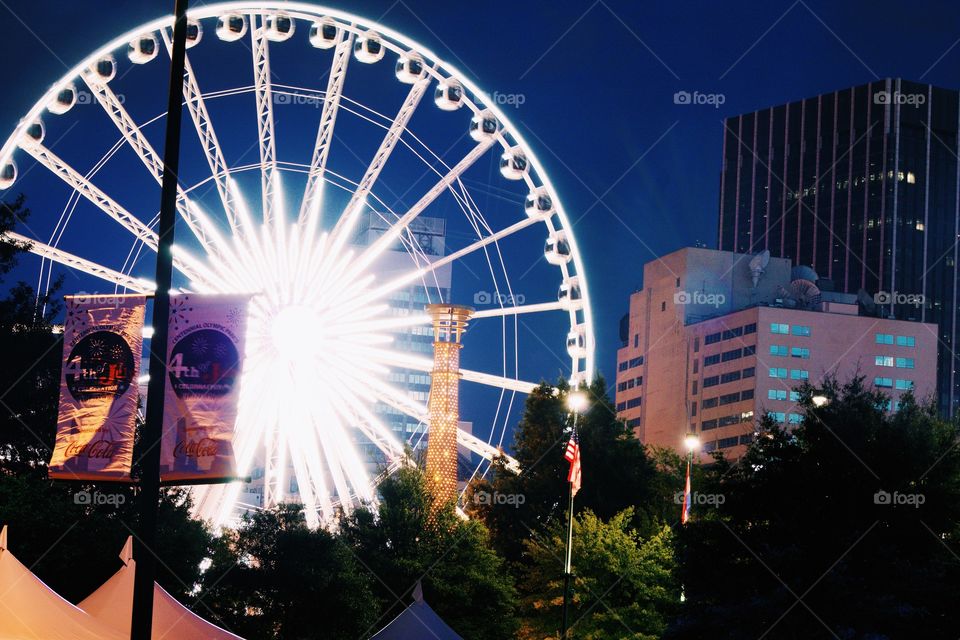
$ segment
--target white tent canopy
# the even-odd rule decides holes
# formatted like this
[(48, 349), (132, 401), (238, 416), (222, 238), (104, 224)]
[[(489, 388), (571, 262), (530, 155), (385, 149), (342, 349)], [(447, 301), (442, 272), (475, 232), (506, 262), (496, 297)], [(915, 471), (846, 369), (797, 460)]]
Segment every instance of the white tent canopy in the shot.
[(424, 600), (421, 585), (418, 581), (413, 594), (414, 602), (370, 639), (374, 640), (463, 640), (460, 636), (442, 620)]
[(7, 526), (0, 529), (0, 640), (125, 640), (123, 633), (104, 624), (62, 598), (46, 585), (12, 555), (7, 544)]
[[(135, 569), (135, 562), (132, 558), (132, 537), (128, 539), (120, 555), (125, 565), (99, 588), (79, 604), (79, 608), (118, 634), (129, 638), (130, 633)], [(206, 621), (185, 607), (158, 585), (154, 583), (153, 638), (168, 640), (243, 640), (237, 636)]]

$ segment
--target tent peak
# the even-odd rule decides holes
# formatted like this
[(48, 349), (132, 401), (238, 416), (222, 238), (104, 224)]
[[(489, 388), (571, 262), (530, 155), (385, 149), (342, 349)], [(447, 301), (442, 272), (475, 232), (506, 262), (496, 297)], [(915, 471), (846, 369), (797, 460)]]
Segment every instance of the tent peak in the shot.
[(133, 535), (127, 537), (126, 541), (119, 555), (120, 559), (123, 561), (124, 565), (129, 565), (133, 558)]
[(0, 528), (0, 551), (6, 550), (8, 546), (8, 526), (4, 524), (1, 530)]
[(422, 585), (418, 579), (414, 588), (413, 592), (413, 596), (414, 602), (423, 602), (424, 600)]

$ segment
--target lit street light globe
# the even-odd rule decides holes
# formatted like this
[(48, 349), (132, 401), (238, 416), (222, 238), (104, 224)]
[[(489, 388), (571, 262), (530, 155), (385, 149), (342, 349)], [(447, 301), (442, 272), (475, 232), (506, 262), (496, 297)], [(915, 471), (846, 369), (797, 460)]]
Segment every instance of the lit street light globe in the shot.
[(685, 447), (690, 454), (700, 449), (700, 441), (699, 437), (695, 434), (690, 434), (685, 437), (684, 443)]
[(567, 394), (566, 403), (569, 410), (574, 413), (582, 413), (587, 407), (589, 402), (586, 393), (579, 391), (574, 391)]

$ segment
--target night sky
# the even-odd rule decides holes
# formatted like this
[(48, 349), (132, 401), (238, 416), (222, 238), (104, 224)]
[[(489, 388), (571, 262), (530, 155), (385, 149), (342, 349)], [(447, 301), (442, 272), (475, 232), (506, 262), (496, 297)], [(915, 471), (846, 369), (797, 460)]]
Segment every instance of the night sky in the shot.
[[(436, 2), (364, 0), (352, 3), (330, 3), (388, 26), (420, 42), (460, 68), (487, 92), (508, 95), (521, 104), (503, 106), (540, 156), (575, 225), (592, 293), (600, 373), (614, 378), (619, 319), (626, 309), (629, 294), (640, 285), (642, 263), (695, 242), (716, 246), (722, 118), (890, 76), (960, 88), (960, 5), (953, 2), (660, 2)], [(116, 35), (172, 9), (172, 1), (0, 2), (0, 59), (5, 61), (7, 83), (0, 109), (0, 130), (9, 131), (51, 83), (92, 50)], [(713, 104), (674, 104), (677, 91), (714, 95)], [(82, 146), (82, 136), (73, 132), (62, 144)], [(556, 374), (547, 365), (541, 376), (552, 379)], [(150, 90), (164, 92), (163, 83), (155, 83)], [(514, 291), (525, 292), (523, 278)], [(305, 137), (313, 140), (315, 124)]]

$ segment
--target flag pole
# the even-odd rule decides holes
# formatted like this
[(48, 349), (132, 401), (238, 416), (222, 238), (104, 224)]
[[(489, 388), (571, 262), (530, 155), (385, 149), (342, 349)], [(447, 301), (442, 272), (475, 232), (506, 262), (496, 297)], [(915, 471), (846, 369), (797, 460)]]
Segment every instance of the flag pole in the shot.
[[(567, 530), (565, 560), (564, 577), (562, 628), (561, 640), (567, 640), (568, 627), (569, 590), (571, 577), (573, 518), (574, 497), (573, 486), (573, 482), (568, 482), (568, 489), (569, 497), (567, 515)], [(576, 414), (574, 414), (574, 420), (576, 420)]]
[(156, 271), (156, 290), (153, 303), (153, 321), (154, 333), (151, 339), (146, 416), (141, 442), (143, 449), (138, 501), (139, 519), (134, 557), (136, 561), (131, 624), (131, 640), (151, 640), (156, 563), (155, 548), (160, 491), (160, 456), (166, 371), (170, 293), (172, 285), (172, 249), (175, 227), (181, 128), (188, 0), (175, 0), (174, 21), (161, 193)]

